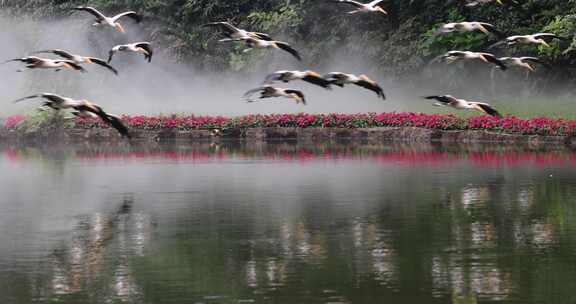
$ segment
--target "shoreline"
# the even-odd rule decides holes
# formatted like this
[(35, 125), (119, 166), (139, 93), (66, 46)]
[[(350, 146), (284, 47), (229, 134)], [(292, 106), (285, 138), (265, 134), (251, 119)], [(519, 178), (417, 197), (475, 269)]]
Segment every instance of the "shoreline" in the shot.
[(292, 127), (255, 127), (251, 128), (179, 130), (175, 128), (166, 128), (151, 130), (131, 129), (132, 140), (121, 137), (113, 128), (41, 128), (32, 132), (24, 132), (0, 128), (0, 143), (5, 142), (103, 142), (171, 142), (187, 143), (200, 142), (212, 142), (222, 140), (236, 140), (256, 142), (277, 141), (320, 141), (343, 140), (375, 142), (435, 143), (455, 144), (498, 143), (502, 144), (557, 145), (576, 147), (576, 136), (559, 136), (514, 134), (482, 130), (446, 130), (417, 127), (386, 127), (350, 128), (310, 127), (306, 128)]

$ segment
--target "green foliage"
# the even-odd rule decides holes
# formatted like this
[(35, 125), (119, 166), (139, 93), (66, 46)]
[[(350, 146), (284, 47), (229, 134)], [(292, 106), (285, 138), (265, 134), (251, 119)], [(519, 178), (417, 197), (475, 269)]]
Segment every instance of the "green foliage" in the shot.
[[(25, 1), (8, 0), (0, 2), (1, 7), (51, 18), (57, 18), (67, 15), (68, 11), (60, 9), (81, 5), (92, 5), (111, 15), (126, 9), (133, 9), (143, 14), (146, 19), (143, 24), (156, 42), (160, 43), (182, 61), (192, 62), (197, 68), (220, 71), (227, 70), (244, 70), (252, 68), (256, 58), (260, 59), (270, 54), (263, 52), (242, 53), (243, 45), (230, 46), (217, 43), (218, 37), (214, 30), (201, 27), (204, 23), (215, 21), (229, 21), (241, 27), (251, 30), (265, 32), (280, 40), (286, 40), (302, 52), (307, 66), (321, 68), (338, 59), (342, 54), (362, 58), (367, 62), (379, 62), (374, 68), (388, 75), (401, 77), (421, 70), (430, 59), (452, 49), (467, 50), (482, 50), (497, 41), (496, 37), (479, 33), (454, 33), (434, 36), (437, 27), (445, 22), (470, 21), (480, 21), (492, 23), (500, 30), (510, 35), (540, 32), (552, 32), (572, 39), (576, 33), (576, 0), (564, 1), (522, 1), (518, 6), (507, 0), (504, 5), (488, 4), (468, 8), (455, 1), (435, 0), (422, 0), (416, 1), (394, 0), (386, 1), (384, 5), (389, 16), (378, 15), (346, 14), (350, 7), (318, 0), (123, 0), (116, 1), (108, 0), (39, 0)], [(553, 48), (522, 47), (503, 50), (502, 55), (538, 55), (553, 65), (564, 65), (576, 63), (576, 40), (571, 42), (553, 42)]]

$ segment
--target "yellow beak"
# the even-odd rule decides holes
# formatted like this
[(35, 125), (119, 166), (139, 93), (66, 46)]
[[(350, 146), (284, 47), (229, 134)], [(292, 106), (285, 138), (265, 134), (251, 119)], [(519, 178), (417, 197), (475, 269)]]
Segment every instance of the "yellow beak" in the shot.
[(484, 26), (480, 25), (479, 25), (478, 29), (484, 33), (488, 35), (490, 33)]
[(483, 56), (485, 55), (480, 55), (480, 59), (483, 60), (483, 61), (488, 63), (489, 61)]
[(386, 15), (388, 15), (387, 11), (385, 11), (381, 6), (380, 8), (378, 5), (377, 10)]
[(540, 42), (541, 44), (547, 47), (551, 47), (545, 40), (541, 39)]

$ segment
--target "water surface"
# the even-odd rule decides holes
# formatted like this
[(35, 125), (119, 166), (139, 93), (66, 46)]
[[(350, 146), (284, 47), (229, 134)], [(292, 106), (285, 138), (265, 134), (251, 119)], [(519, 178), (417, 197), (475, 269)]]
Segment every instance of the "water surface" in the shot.
[(0, 303), (571, 303), (576, 284), (576, 152), (560, 149), (535, 150), (523, 147), (469, 146), (366, 145), (355, 143), (303, 144), (243, 144), (235, 143), (144, 146), (72, 145), (0, 146)]

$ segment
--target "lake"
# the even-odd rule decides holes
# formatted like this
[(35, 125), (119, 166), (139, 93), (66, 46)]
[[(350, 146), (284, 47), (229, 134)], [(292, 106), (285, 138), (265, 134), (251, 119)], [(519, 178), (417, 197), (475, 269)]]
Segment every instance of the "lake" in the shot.
[(407, 303), (572, 303), (576, 284), (576, 152), (562, 148), (485, 145), (451, 146), (349, 143), (255, 143), (223, 142), (186, 145), (175, 144), (143, 146), (122, 144), (30, 145), (0, 145), (0, 303)]

